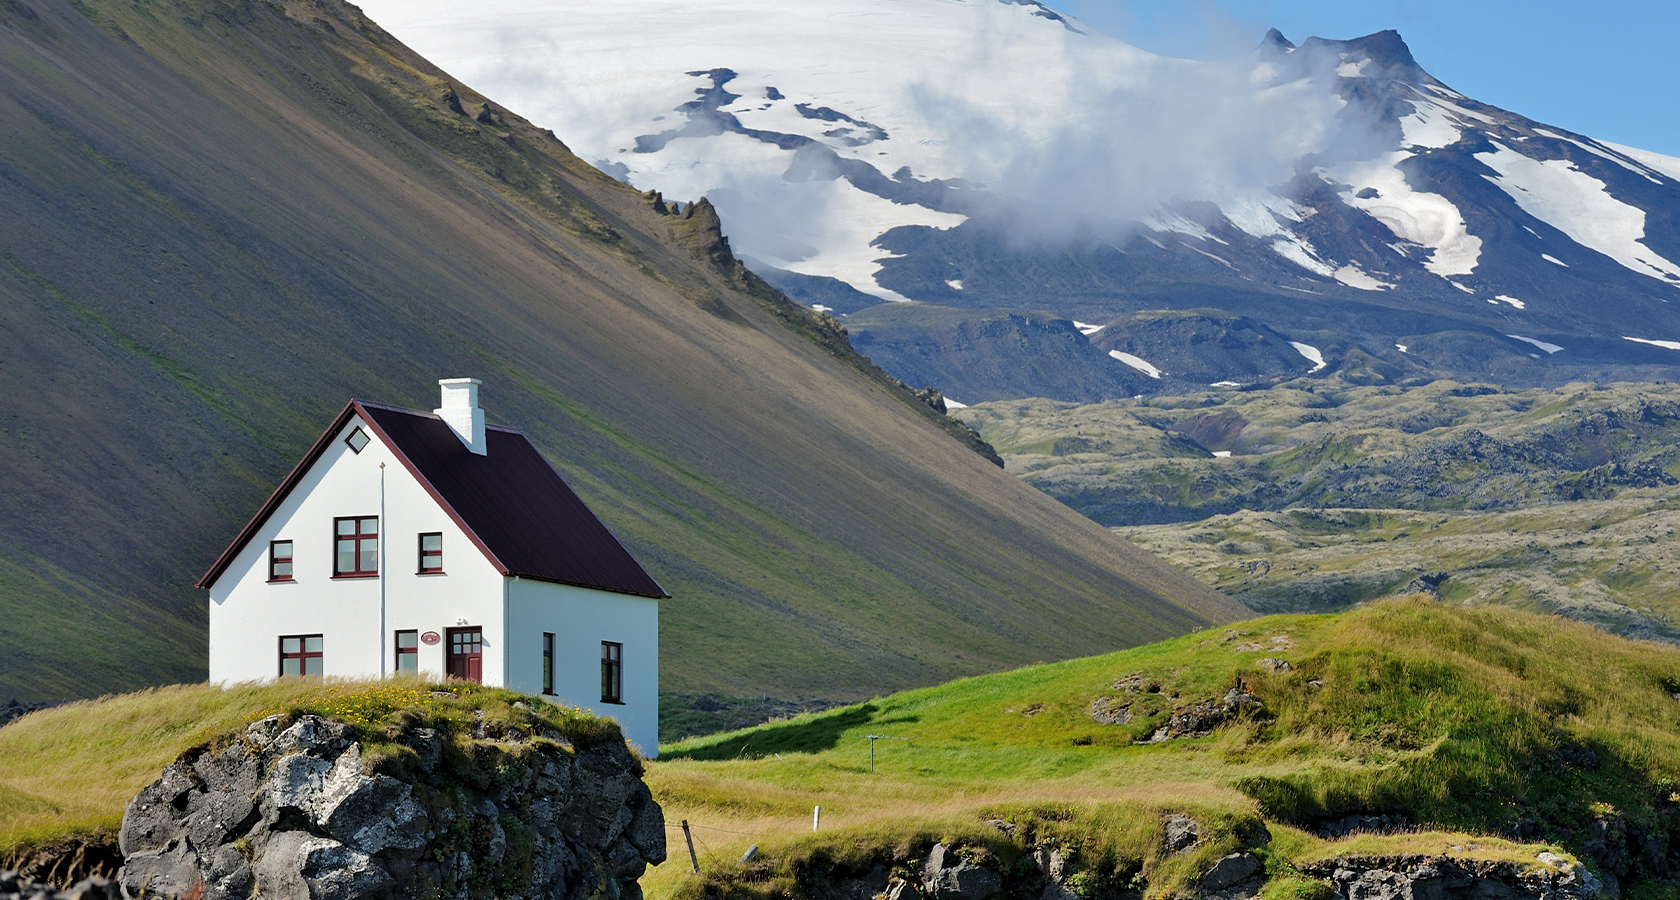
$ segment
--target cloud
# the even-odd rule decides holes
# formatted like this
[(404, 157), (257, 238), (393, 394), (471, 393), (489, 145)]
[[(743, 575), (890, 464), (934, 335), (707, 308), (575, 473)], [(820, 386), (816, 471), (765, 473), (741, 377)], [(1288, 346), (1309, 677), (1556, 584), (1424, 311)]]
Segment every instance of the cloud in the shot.
[[(1328, 52), (1260, 50), (1222, 61), (1195, 62), (1151, 56), (1100, 39), (1096, 51), (1070, 74), (1040, 73), (1000, 91), (1038, 95), (1010, 98), (991, 95), (976, 103), (972, 84), (953, 84), (932, 76), (913, 89), (923, 117), (961, 153), (962, 174), (995, 195), (1016, 236), (1060, 243), (1088, 232), (1122, 228), (1159, 210), (1163, 204), (1256, 194), (1289, 182), (1301, 157), (1336, 144), (1349, 123), (1340, 115), (1346, 104), (1332, 89), (1337, 56)], [(997, 61), (1000, 47), (977, 46), (964, 66), (973, 72)], [(986, 39), (1008, 43), (1010, 34), (993, 34)]]

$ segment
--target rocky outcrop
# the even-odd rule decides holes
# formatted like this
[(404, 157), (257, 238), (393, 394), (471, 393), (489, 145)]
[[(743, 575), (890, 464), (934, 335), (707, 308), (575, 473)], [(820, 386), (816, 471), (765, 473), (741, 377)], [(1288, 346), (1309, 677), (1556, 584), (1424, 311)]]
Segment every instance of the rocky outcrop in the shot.
[(451, 771), (450, 758), (464, 753), (430, 728), (411, 728), (397, 738), (412, 749), (417, 763), (401, 777), (370, 771), (352, 727), (307, 714), (292, 723), (275, 716), (255, 723), (226, 748), (188, 750), (129, 804), (119, 837), (125, 864), (118, 878), (128, 897), (184, 894), (202, 889), (205, 900), (243, 900), (255, 896), (303, 900), (374, 900), (409, 897), (549, 897), (576, 900), (641, 900), (637, 880), (649, 864), (662, 863), (666, 854), (663, 814), (639, 776), (636, 761), (621, 743), (574, 748), (558, 735), (514, 742), (474, 741), (464, 749), (478, 778), (462, 778)]
[(1264, 706), (1255, 696), (1233, 687), (1221, 700), (1205, 699), (1175, 710), (1167, 724), (1159, 728), (1147, 739), (1139, 743), (1155, 743), (1176, 738), (1205, 736), (1220, 726), (1243, 716), (1256, 716), (1264, 713)]
[(94, 876), (78, 882), (62, 892), (48, 883), (35, 881), (12, 870), (0, 870), (0, 900), (120, 900), (122, 894), (117, 883), (101, 876)]
[(1331, 881), (1339, 900), (1410, 900), (1427, 897), (1438, 900), (1591, 900), (1600, 896), (1600, 882), (1579, 864), (1571, 864), (1551, 854), (1543, 853), (1536, 868), (1524, 868), (1512, 863), (1423, 856), (1375, 857), (1340, 857), (1299, 867), (1304, 873)]
[(921, 874), (921, 896), (933, 900), (987, 900), (1002, 890), (1002, 880), (999, 874), (964, 858), (950, 847), (942, 843), (933, 848), (923, 866)]

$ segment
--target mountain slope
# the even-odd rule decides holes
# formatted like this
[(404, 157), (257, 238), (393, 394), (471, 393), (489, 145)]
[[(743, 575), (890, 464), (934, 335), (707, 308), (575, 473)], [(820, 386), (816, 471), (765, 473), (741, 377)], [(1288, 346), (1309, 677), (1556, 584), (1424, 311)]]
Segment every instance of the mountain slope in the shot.
[[(1088, 333), (1101, 353), (1047, 352), (1041, 342), (963, 345), (937, 341), (944, 331), (1024, 314), (1121, 330), (1142, 311), (1212, 309), (1276, 333), (1265, 356), (1287, 360), (1291, 342), (1313, 347), (1331, 371), (1347, 366), (1395, 380), (1444, 377), (1551, 386), (1585, 378), (1671, 379), (1680, 360), (1680, 160), (1591, 140), (1467, 98), (1430, 76), (1392, 30), (1345, 42), (1310, 38), (1297, 47), (1274, 30), (1251, 55), (1204, 63), (1157, 57), (1105, 37), (1036, 3), (843, 0), (818, 5), (729, 0), (681, 8), (650, 0), (615, 3), (498, 1), (469, 10), (442, 0), (369, 0), (368, 9), (398, 35), (543, 123), (574, 130), (580, 153), (640, 187), (712, 196), (735, 243), (765, 277), (806, 303), (853, 315), (880, 301), (913, 300), (942, 307), (931, 348), (907, 335), (901, 314), (871, 312), (854, 331), (879, 336), (871, 357), (901, 379), (935, 374), (945, 394), (965, 403), (1032, 396), (1077, 400), (1130, 395), (1136, 370)], [(1209, 357), (1204, 346), (1146, 341), (1152, 374), (1144, 390), (1184, 391), (1222, 381), (1271, 384), (1314, 371), (1318, 362), (1296, 357), (1280, 374), (1242, 348)], [(995, 371), (1039, 367), (1044, 374), (1027, 386), (996, 378)]]
[(437, 377), (481, 376), (489, 420), (522, 428), (675, 598), (664, 605), (662, 669), (665, 687), (856, 696), (966, 673), (1138, 643), (1245, 611), (1013, 479), (961, 441), (966, 433), (856, 356), (829, 319), (789, 304), (734, 264), (707, 203), (672, 210), (587, 167), (554, 138), (433, 68), (346, 4), (330, 1), (167, 0), (138, 6), (104, 1), (3, 0), (0, 12), (0, 268), (0, 435), (9, 464), (0, 510), (0, 638), (12, 651), (0, 673), (0, 693), (53, 699), (204, 676), (204, 599), (191, 585), (349, 396), (430, 409)]

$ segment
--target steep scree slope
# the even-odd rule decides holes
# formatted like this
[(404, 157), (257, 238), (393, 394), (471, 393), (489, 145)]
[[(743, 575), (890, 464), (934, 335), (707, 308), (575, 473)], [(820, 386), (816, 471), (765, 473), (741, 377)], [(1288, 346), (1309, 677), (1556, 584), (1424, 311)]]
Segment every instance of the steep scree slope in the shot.
[(667, 688), (853, 696), (1041, 659), (1072, 656), (1158, 638), (1246, 612), (1011, 477), (952, 437), (957, 428), (853, 354), (833, 321), (787, 303), (734, 263), (704, 205), (673, 211), (584, 165), (559, 142), (421, 60), (348, 5), (334, 0), (164, 0), (138, 5), (102, 0), (3, 0), (0, 4), (0, 370), (0, 444), (8, 465), (0, 509), (0, 642), (12, 649), (0, 673), (0, 694), (53, 699), (204, 676), (204, 598), (189, 587), (349, 395), (430, 409), (437, 377), (481, 376), (491, 421), (522, 427), (675, 598), (664, 605), (662, 669)]

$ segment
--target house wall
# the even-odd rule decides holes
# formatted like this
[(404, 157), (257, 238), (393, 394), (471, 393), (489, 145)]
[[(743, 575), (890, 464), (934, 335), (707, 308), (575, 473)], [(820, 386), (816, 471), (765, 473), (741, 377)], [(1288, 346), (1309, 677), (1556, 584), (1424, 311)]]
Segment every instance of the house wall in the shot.
[[(502, 576), (359, 416), (354, 418), (210, 589), (210, 681), (225, 683), (276, 678), (279, 670), (279, 638), (283, 635), (322, 634), (324, 673), (329, 676), (372, 677), (395, 670), (394, 633), (399, 630), (435, 631), (442, 639), (437, 645), (419, 647), (421, 674), (440, 679), (444, 674), (447, 630), (461, 619), (484, 629), (483, 672), (485, 684), (501, 684), (505, 672)], [(380, 577), (333, 578), (334, 517), (380, 516)], [(294, 542), (294, 581), (268, 583), (269, 541), (286, 538)], [(444, 574), (417, 575), (419, 533), (442, 532)], [(358, 426), (373, 440), (357, 455), (342, 439)], [(382, 593), (386, 621), (380, 625)]]
[[(619, 720), (627, 737), (648, 758), (657, 755), (658, 717), (658, 600), (525, 579), (509, 580), (507, 682), (511, 688), (532, 694), (541, 693), (543, 633), (555, 635), (555, 701)], [(623, 705), (602, 703), (602, 641), (623, 644)]]

